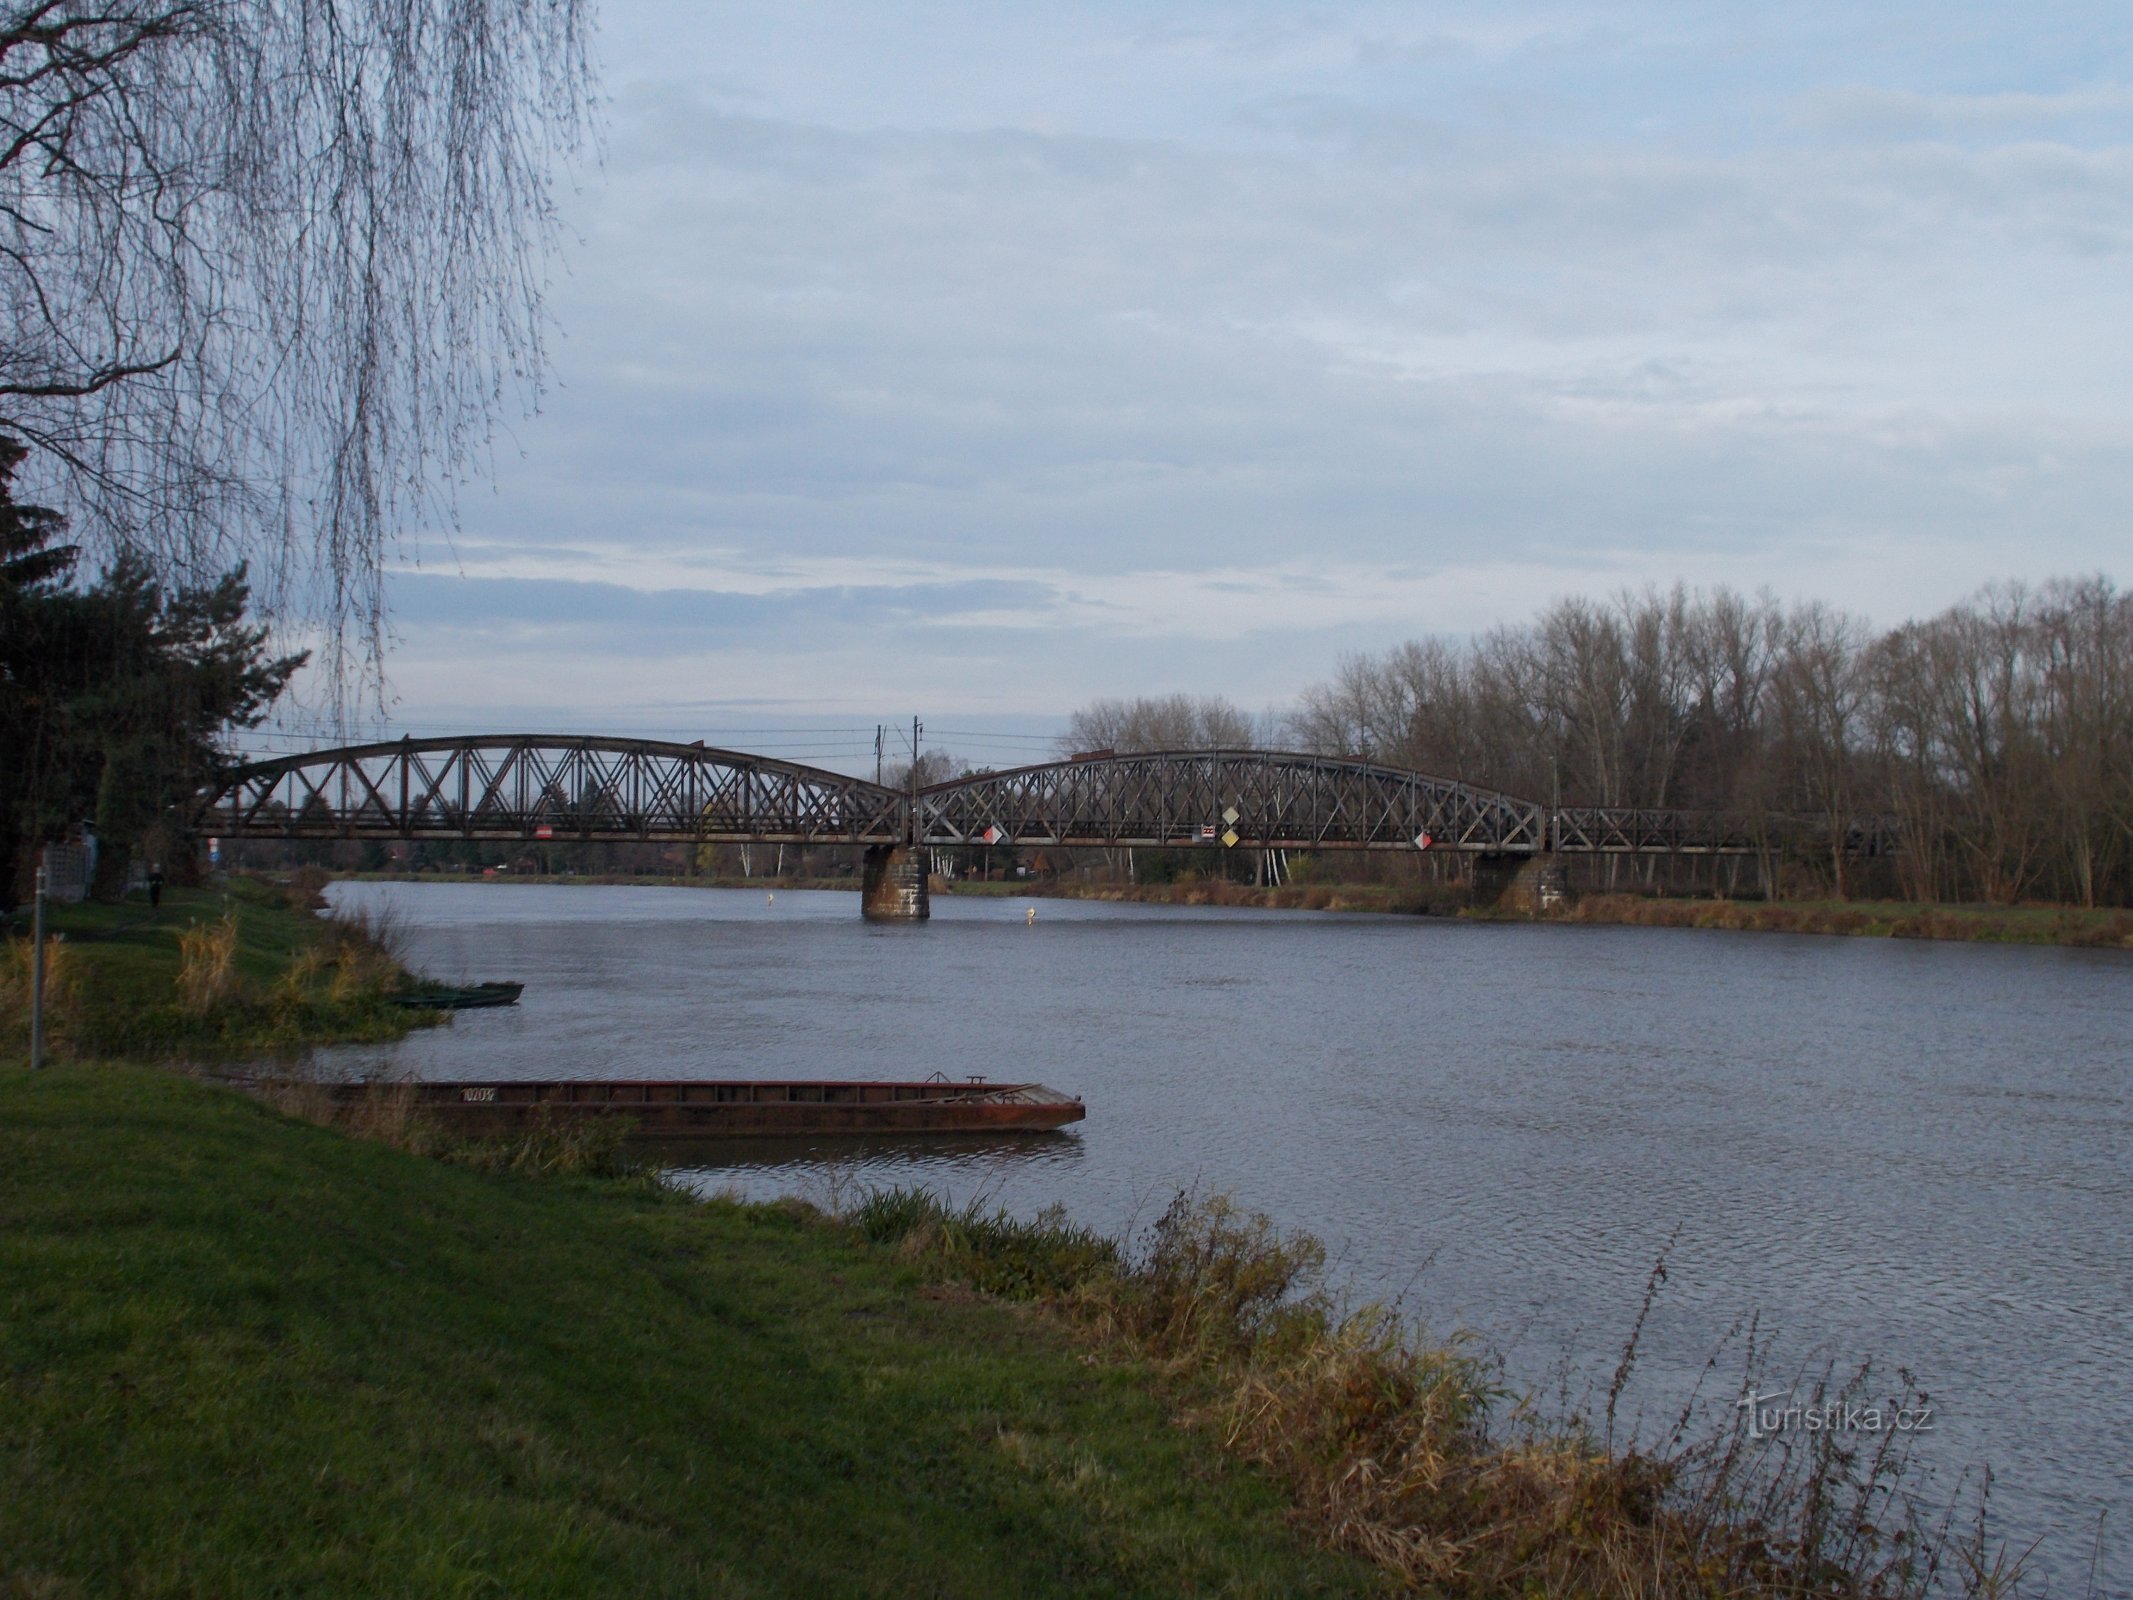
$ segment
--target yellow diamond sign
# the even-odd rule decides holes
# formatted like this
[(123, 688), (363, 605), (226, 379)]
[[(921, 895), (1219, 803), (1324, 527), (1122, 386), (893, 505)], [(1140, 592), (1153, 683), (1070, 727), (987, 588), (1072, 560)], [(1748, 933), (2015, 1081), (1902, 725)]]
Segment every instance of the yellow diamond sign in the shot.
[(1233, 828), (1224, 832), (1221, 838), (1226, 847), (1235, 847), (1239, 842), (1240, 837)]

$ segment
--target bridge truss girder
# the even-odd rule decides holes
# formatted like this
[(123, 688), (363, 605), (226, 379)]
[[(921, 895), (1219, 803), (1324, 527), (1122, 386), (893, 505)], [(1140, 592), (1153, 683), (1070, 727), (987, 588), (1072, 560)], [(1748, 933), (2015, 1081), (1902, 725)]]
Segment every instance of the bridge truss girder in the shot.
[(1558, 852), (1601, 854), (1753, 854), (1760, 846), (1750, 819), (1725, 813), (1706, 813), (1647, 808), (1562, 807), (1551, 813), (1550, 847)]
[(873, 844), (905, 839), (905, 795), (865, 781), (773, 759), (703, 746), (600, 736), (512, 735), (475, 738), (409, 739), (253, 763), (228, 773), (201, 813), (199, 827), (226, 837), (763, 842)]
[[(384, 742), (262, 761), (234, 769), (200, 802), (199, 829), (228, 838), (369, 838), (975, 846), (990, 842), (1078, 847), (1223, 848), (1230, 833), (1242, 849), (1414, 850), (1426, 835), (1429, 849), (1478, 854), (1749, 854), (1770, 848), (1775, 837), (1816, 831), (1809, 819), (1624, 808), (1548, 808), (1510, 795), (1427, 774), (1354, 760), (1246, 750), (1148, 752), (1078, 759), (968, 777), (907, 794), (856, 778), (751, 754), (691, 744), (583, 735), (491, 735)], [(1850, 824), (1843, 848), (1855, 855), (1888, 855), (1896, 845), (1887, 823), (1870, 818)]]
[(918, 839), (937, 846), (983, 844), (988, 831), (1019, 844), (1106, 847), (1220, 847), (1232, 832), (1239, 847), (1274, 849), (1415, 849), (1425, 835), (1431, 848), (1488, 853), (1537, 851), (1545, 836), (1544, 807), (1514, 797), (1411, 771), (1334, 758), (1247, 750), (1142, 752), (1047, 764), (963, 779), (921, 790), (914, 799)]

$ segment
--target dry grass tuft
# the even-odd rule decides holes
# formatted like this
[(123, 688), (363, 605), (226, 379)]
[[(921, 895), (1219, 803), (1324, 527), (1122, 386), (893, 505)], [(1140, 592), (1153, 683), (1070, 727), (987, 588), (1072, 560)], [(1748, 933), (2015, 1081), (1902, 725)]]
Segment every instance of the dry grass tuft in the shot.
[(377, 998), (399, 987), (404, 980), (405, 923), (395, 908), (387, 904), (376, 908), (358, 908), (337, 913), (326, 921), (320, 947), (325, 962), (331, 967), (330, 996), (337, 1003)]
[(482, 1170), (618, 1178), (644, 1178), (649, 1170), (627, 1147), (632, 1125), (627, 1117), (555, 1115), (543, 1109), (527, 1127), (509, 1136), (478, 1139), (457, 1137), (437, 1117), (423, 1110), (414, 1081), (373, 1080), (352, 1094), (315, 1081), (289, 1078), (260, 1086), (263, 1098), (283, 1113), (413, 1154)]
[(226, 911), (216, 922), (205, 924), (194, 922), (178, 932), (180, 965), (177, 982), (182, 1007), (199, 1016), (233, 994), (236, 978), (234, 960), (240, 934), (234, 911)]
[(295, 868), (281, 888), (289, 907), (298, 911), (317, 911), (327, 909), (328, 905), (324, 890), (332, 880), (327, 870), (317, 865), (306, 865)]
[[(83, 967), (75, 952), (61, 939), (49, 938), (45, 941), (44, 1022), (47, 1047), (63, 1053), (75, 1043), (83, 1013), (84, 994)], [(27, 938), (8, 938), (4, 961), (0, 961), (0, 1016), (5, 1018), (9, 1038), (18, 1036), (26, 1049), (29, 1037), (34, 965), (34, 941)]]

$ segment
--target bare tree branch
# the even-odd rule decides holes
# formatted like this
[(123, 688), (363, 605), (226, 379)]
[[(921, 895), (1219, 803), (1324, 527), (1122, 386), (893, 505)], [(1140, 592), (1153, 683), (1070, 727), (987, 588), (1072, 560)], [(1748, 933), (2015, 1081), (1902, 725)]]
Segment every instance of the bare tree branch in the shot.
[(537, 406), (545, 367), (545, 265), (556, 237), (555, 170), (582, 149), (592, 126), (589, 0), (0, 0), (0, 425), (37, 449), (26, 489), (62, 507), (91, 546), (143, 555), (162, 572), (213, 570), (249, 557), (269, 610), (323, 630), (326, 662), (344, 687), (375, 678), (383, 641), (382, 561), (392, 541), (451, 521), (453, 483), (508, 411)]

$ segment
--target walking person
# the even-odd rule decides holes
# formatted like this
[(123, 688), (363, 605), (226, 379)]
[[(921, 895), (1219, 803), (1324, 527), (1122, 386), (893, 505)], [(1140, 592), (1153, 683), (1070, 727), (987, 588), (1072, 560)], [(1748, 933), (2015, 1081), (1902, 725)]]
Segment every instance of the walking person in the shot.
[(148, 898), (152, 911), (159, 909), (164, 880), (159, 865), (152, 865), (147, 877)]

